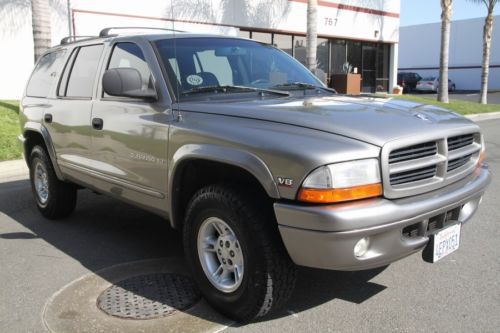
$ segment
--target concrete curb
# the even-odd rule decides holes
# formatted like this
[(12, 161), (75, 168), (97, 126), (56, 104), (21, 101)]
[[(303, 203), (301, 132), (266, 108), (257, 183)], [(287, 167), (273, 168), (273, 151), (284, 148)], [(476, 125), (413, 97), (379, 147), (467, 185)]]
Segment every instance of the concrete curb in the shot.
[(496, 119), (500, 119), (500, 112), (492, 112), (488, 113), (474, 114), (464, 116), (476, 122), (480, 121)]
[(29, 173), (28, 168), (24, 159), (15, 160), (5, 161), (0, 162), (0, 183), (14, 181), (24, 179), (28, 177)]

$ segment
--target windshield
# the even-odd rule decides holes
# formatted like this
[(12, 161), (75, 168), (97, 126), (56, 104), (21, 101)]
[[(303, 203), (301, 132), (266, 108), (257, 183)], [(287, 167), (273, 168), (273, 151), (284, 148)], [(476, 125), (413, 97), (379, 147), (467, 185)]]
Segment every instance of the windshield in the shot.
[[(259, 43), (254, 41), (230, 38), (205, 38), (183, 38), (159, 40), (155, 42), (175, 94), (181, 100), (192, 96), (193, 92), (206, 94), (238, 92), (253, 92), (266, 89), (279, 90), (291, 90), (291, 84), (296, 84), (301, 89), (305, 89), (309, 86), (323, 87), (322, 83), (309, 71), (297, 61), (284, 52), (272, 46)], [(209, 89), (220, 86), (240, 88), (240, 89)], [(243, 87), (248, 87), (254, 89), (241, 89)]]

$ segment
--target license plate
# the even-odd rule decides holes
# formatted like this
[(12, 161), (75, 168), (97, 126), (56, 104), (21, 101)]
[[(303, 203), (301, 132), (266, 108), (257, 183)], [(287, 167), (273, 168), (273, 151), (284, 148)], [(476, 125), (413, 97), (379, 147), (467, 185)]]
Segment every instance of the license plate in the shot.
[(423, 252), (423, 258), (425, 261), (433, 263), (441, 259), (455, 251), (459, 248), (461, 226), (460, 222), (444, 229), (431, 236), (429, 242), (427, 246)]

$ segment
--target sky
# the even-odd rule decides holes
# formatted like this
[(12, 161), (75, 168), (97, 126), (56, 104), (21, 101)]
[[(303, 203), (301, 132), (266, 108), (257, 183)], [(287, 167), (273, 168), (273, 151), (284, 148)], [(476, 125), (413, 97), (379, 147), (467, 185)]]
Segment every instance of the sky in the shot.
[[(401, 26), (440, 22), (441, 9), (440, 4), (440, 0), (401, 0), (401, 9), (400, 22)], [(471, 18), (484, 17), (487, 13), (486, 6), (483, 4), (475, 4), (468, 0), (453, 0), (453, 9), (452, 20), (470, 19)], [(495, 8), (494, 15), (500, 15), (500, 3), (498, 3)]]

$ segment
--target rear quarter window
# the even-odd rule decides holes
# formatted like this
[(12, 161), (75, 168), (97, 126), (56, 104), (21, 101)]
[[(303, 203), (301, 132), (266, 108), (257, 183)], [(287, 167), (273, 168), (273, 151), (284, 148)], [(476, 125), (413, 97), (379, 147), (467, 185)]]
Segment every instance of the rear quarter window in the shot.
[(39, 61), (34, 69), (27, 86), (26, 95), (30, 97), (39, 97), (43, 98), (47, 97), (64, 63), (64, 57), (67, 50), (59, 50), (44, 55)]

